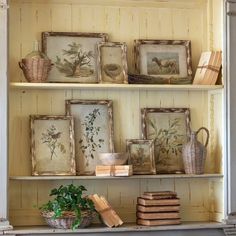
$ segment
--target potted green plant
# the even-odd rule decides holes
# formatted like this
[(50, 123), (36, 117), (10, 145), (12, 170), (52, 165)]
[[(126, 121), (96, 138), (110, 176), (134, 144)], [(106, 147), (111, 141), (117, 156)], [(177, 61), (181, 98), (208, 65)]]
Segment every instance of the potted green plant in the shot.
[(45, 204), (40, 207), (41, 213), (45, 220), (48, 225), (56, 228), (75, 229), (79, 227), (82, 228), (89, 226), (96, 215), (96, 211), (93, 204), (92, 200), (82, 194), (85, 191), (87, 191), (83, 185), (77, 186), (71, 184), (66, 186), (61, 185), (60, 187), (51, 190), (50, 196), (54, 196), (54, 199), (50, 200)]

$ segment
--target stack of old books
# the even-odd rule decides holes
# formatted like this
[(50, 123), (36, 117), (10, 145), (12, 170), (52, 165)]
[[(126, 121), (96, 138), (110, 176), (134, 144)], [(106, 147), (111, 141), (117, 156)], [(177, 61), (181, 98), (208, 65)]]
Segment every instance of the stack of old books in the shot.
[(96, 176), (131, 176), (133, 174), (133, 170), (132, 165), (97, 165), (95, 170)]
[(220, 51), (215, 51), (213, 52), (203, 52), (201, 55), (197, 69), (195, 75), (193, 82), (193, 84), (208, 85), (215, 85), (219, 76), (222, 64), (222, 52)]
[(119, 226), (123, 224), (123, 222), (119, 216), (118, 215), (105, 198), (105, 197), (97, 195), (98, 194), (92, 194), (94, 195), (90, 195), (89, 197), (93, 202), (96, 210), (99, 214), (100, 215), (103, 222), (109, 227), (115, 227)]
[(140, 225), (152, 226), (167, 225), (173, 225), (180, 224), (180, 222), (181, 224), (179, 210), (180, 212), (180, 201), (175, 192), (169, 191), (160, 191), (156, 192), (144, 192), (141, 197), (138, 197), (137, 202), (137, 224)]

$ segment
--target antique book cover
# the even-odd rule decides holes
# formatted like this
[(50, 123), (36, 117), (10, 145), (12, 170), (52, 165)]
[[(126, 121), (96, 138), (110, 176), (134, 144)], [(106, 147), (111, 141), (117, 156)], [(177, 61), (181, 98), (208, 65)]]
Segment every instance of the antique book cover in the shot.
[(220, 51), (216, 51), (214, 52), (203, 52), (201, 55), (197, 69), (195, 75), (193, 82), (193, 84), (208, 85), (215, 85), (221, 68), (222, 62), (222, 52)]
[(112, 165), (106, 166), (102, 165), (98, 165), (97, 167), (96, 165), (96, 171), (95, 169), (96, 176), (129, 176), (133, 174), (133, 170), (132, 165)]

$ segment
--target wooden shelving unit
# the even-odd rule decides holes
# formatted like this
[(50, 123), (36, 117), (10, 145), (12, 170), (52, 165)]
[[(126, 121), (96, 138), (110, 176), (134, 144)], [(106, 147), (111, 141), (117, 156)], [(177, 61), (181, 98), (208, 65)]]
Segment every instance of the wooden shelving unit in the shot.
[[(183, 236), (190, 235), (195, 230), (204, 229), (213, 231), (234, 226), (220, 223), (227, 213), (225, 201), (225, 190), (227, 183), (227, 174), (223, 169), (226, 160), (224, 136), (225, 132), (224, 120), (225, 104), (221, 104), (225, 95), (224, 85), (160, 84), (100, 84), (64, 83), (31, 83), (25, 82), (22, 71), (19, 69), (18, 62), (21, 58), (32, 50), (32, 42), (40, 39), (41, 31), (90, 32), (105, 32), (109, 34), (109, 41), (126, 42), (128, 46), (128, 61), (129, 71), (134, 70), (134, 64), (133, 45), (134, 39), (187, 39), (192, 41), (192, 57), (193, 73), (196, 69), (201, 52), (211, 49), (216, 50), (222, 50), (222, 32), (221, 28), (222, 20), (219, 16), (222, 9), (222, 3), (218, 0), (203, 0), (160, 1), (132, 0), (94, 0), (90, 1), (80, 0), (55, 0), (51, 1), (41, 0), (11, 0), (10, 4), (9, 17), (9, 75), (6, 81), (9, 81), (9, 138), (9, 158), (6, 154), (5, 160), (9, 160), (9, 221), (14, 226), (13, 230), (4, 231), (4, 234), (9, 235), (93, 234), (107, 233), (111, 235), (122, 235), (126, 232), (133, 232), (143, 236), (147, 232), (160, 235), (166, 235), (166, 231), (173, 231), (174, 236), (177, 231), (184, 230)], [(181, 174), (147, 175), (136, 175), (128, 177), (65, 176), (30, 176), (31, 170), (31, 165), (29, 127), (29, 114), (65, 115), (65, 101), (69, 99), (93, 99), (102, 100), (107, 99), (113, 101), (114, 125), (114, 139), (116, 151), (125, 151), (125, 140), (130, 138), (141, 138), (141, 126), (140, 109), (147, 107), (175, 108), (186, 107), (191, 110), (191, 127), (195, 130), (202, 126), (208, 127), (211, 135), (206, 162), (206, 172), (212, 174), (194, 175)], [(39, 206), (48, 200), (48, 194), (53, 187), (66, 183), (84, 184), (89, 192), (98, 193), (105, 196), (109, 202), (115, 209), (124, 222), (136, 222), (136, 204), (137, 198), (143, 191), (171, 190), (177, 192), (181, 202), (181, 214), (182, 224), (178, 225), (151, 227), (141, 226), (134, 224), (125, 224), (117, 228), (109, 228), (99, 225), (95, 225), (85, 229), (71, 230), (53, 229), (43, 225), (43, 220), (38, 211), (33, 205)], [(200, 134), (199, 141), (204, 141), (204, 135)], [(3, 162), (6, 169), (7, 164)]]

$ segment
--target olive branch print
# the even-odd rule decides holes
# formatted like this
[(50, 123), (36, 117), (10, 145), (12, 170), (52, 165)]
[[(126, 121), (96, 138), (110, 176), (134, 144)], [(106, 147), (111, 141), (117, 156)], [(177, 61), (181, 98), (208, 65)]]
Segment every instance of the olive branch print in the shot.
[(56, 151), (59, 150), (62, 154), (66, 153), (65, 146), (58, 140), (61, 138), (62, 132), (57, 131), (56, 127), (53, 125), (51, 125), (46, 131), (45, 133), (42, 133), (42, 135), (41, 139), (43, 144), (46, 144), (50, 151), (50, 158), (52, 161), (53, 157), (57, 157), (57, 155)]
[(94, 153), (97, 149), (101, 148), (103, 143), (104, 143), (104, 139), (97, 139), (99, 140), (95, 142), (95, 138), (98, 136), (100, 131), (101, 131), (101, 127), (97, 126), (95, 126), (95, 122), (96, 120), (101, 114), (99, 110), (100, 109), (94, 109), (92, 112), (85, 116), (84, 122), (81, 123), (84, 128), (85, 132), (83, 134), (82, 138), (79, 140), (80, 148), (83, 154), (85, 154), (86, 162), (86, 166), (90, 165), (89, 164), (89, 160), (90, 156), (93, 160), (94, 158)]
[[(182, 152), (182, 139), (184, 135), (183, 135), (179, 133), (179, 129), (181, 125), (180, 122), (180, 118), (173, 118), (175, 119), (170, 119), (168, 122), (168, 127), (166, 128), (161, 128), (159, 129), (154, 120), (149, 119), (148, 122), (150, 125), (152, 131), (151, 131), (149, 135), (150, 137), (151, 138), (155, 140), (155, 146), (158, 148), (159, 152), (158, 152), (156, 160), (157, 164), (159, 163), (168, 164), (163, 162), (168, 162), (168, 158), (170, 158), (170, 154), (177, 156), (178, 156), (178, 154)], [(160, 154), (165, 155), (165, 159), (160, 160)]]

